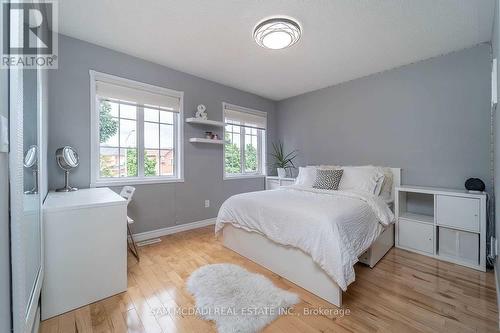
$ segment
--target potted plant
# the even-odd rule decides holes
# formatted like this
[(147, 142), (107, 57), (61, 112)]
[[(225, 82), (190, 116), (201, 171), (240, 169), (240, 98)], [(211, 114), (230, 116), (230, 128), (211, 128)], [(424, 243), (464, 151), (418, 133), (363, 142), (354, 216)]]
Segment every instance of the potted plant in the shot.
[(296, 150), (294, 150), (288, 153), (285, 153), (283, 143), (279, 142), (277, 144), (273, 143), (273, 151), (270, 155), (274, 158), (274, 163), (271, 165), (277, 169), (278, 177), (283, 178), (287, 177), (287, 170), (291, 169), (296, 167), (294, 166), (293, 159), (297, 157)]

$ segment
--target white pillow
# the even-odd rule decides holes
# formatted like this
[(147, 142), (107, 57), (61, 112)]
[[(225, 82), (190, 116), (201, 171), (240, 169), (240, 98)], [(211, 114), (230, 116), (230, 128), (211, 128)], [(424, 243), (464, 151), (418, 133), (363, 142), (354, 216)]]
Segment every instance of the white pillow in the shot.
[(381, 190), (379, 196), (387, 203), (393, 202), (391, 201), (393, 200), (392, 195), (393, 175), (391, 168), (382, 168), (384, 173), (384, 178), (381, 186)]
[(317, 170), (317, 168), (313, 166), (308, 166), (306, 167), (299, 167), (299, 172), (297, 178), (295, 182), (295, 185), (300, 185), (308, 187), (312, 187), (316, 178)]
[(333, 170), (337, 169), (341, 169), (341, 167), (336, 165), (320, 165), (318, 168), (320, 169)]
[(371, 194), (378, 195), (376, 191), (380, 192), (381, 188), (381, 184), (383, 181), (384, 173), (379, 169), (381, 168), (366, 166), (359, 167), (351, 166), (342, 167), (343, 171), (344, 170), (342, 178), (339, 186), (339, 190), (354, 190), (363, 191)]
[(391, 201), (391, 197), (392, 187), (393, 176), (391, 168), (369, 165), (363, 166), (354, 166), (360, 168), (372, 168), (384, 175), (379, 179), (375, 188), (374, 193), (376, 196), (380, 196), (383, 200), (387, 202)]

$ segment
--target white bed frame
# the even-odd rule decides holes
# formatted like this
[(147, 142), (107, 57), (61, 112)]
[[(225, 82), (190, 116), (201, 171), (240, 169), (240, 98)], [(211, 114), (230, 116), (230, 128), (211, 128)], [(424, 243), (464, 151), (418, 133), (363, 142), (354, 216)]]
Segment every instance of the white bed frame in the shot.
[[(224, 246), (253, 261), (303, 288), (323, 299), (339, 307), (342, 305), (342, 290), (309, 256), (297, 248), (280, 245), (257, 233), (251, 232), (226, 224), (223, 229), (223, 242)], [(394, 246), (394, 225), (392, 224), (386, 228), (368, 250), (359, 257), (359, 261), (372, 267)], [(394, 187), (400, 186), (401, 172), (400, 168), (391, 168), (393, 175), (392, 196), (394, 196)]]

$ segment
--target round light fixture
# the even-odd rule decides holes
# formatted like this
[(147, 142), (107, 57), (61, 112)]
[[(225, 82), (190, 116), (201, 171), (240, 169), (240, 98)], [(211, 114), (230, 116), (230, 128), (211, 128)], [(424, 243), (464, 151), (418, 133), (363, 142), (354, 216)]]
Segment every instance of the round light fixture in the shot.
[(254, 30), (254, 39), (259, 46), (270, 49), (281, 49), (289, 47), (297, 43), (301, 36), (301, 26), (294, 20), (289, 18), (279, 17), (275, 17), (263, 21), (256, 26)]

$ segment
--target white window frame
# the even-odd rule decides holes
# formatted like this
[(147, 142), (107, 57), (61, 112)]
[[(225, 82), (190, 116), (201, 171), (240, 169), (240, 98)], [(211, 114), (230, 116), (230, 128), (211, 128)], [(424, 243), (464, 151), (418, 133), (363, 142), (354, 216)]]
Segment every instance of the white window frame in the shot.
[(267, 131), (267, 113), (262, 111), (223, 102), (222, 105), (222, 118), (224, 123), (223, 132), (223, 137), (224, 141), (226, 132), (225, 115), (224, 111), (226, 108), (236, 110), (242, 112), (247, 112), (253, 114), (261, 114), (266, 117), (266, 128), (264, 131), (264, 135), (257, 135), (258, 145), (259, 149), (257, 153), (260, 155), (260, 161), (257, 172), (244, 172), (245, 160), (245, 127), (240, 127), (240, 144), (243, 149), (240, 149), (240, 159), (243, 173), (235, 174), (227, 174), (225, 166), (225, 147), (226, 143), (224, 142), (223, 153), (223, 180), (241, 179), (250, 178), (263, 178), (267, 176), (266, 167), (266, 153)]
[[(90, 70), (90, 90), (91, 136), (91, 180), (90, 187), (111, 186), (118, 186), (140, 184), (154, 184), (163, 183), (184, 182), (184, 144), (183, 140), (184, 132), (183, 100), (184, 92), (169, 89), (148, 84), (108, 74)], [(174, 153), (175, 159), (174, 163), (175, 169), (173, 176), (158, 176), (154, 177), (148, 176), (126, 177), (108, 178), (100, 177), (100, 163), (99, 120), (99, 106), (96, 97), (96, 81), (103, 81), (108, 83), (120, 85), (135, 89), (140, 89), (179, 98), (179, 107), (178, 124), (174, 128)], [(144, 158), (140, 152), (144, 150), (143, 143), (144, 120), (141, 112), (137, 117), (137, 131), (138, 135), (137, 142), (138, 170), (142, 170), (144, 167), (143, 163)]]

